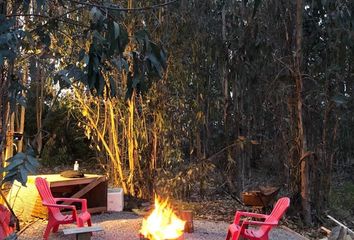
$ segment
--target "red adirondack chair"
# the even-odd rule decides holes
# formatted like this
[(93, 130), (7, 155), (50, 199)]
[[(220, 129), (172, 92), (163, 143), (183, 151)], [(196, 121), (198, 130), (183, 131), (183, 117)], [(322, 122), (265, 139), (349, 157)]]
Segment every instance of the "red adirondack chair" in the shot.
[[(237, 240), (241, 236), (244, 238), (252, 240), (268, 240), (268, 234), (272, 227), (277, 225), (280, 219), (288, 208), (290, 204), (290, 198), (284, 197), (278, 200), (270, 215), (258, 214), (254, 213), (237, 211), (235, 215), (234, 222), (229, 226), (227, 235), (226, 240)], [(255, 218), (266, 219), (262, 222), (258, 221), (245, 220), (240, 224), (241, 217), (251, 217)], [(250, 225), (256, 226), (257, 228), (250, 229), (246, 228)]]
[(12, 225), (11, 222), (11, 212), (4, 206), (0, 204), (0, 239), (4, 239), (8, 236), (15, 231), (15, 225)]
[[(35, 181), (36, 186), (41, 197), (43, 205), (48, 207), (48, 224), (44, 233), (43, 238), (47, 240), (52, 228), (53, 232), (57, 232), (60, 224), (67, 224), (76, 222), (78, 227), (83, 227), (85, 222), (87, 222), (88, 226), (91, 226), (91, 216), (87, 209), (87, 199), (67, 198), (53, 198), (51, 191), (47, 182), (44, 178), (37, 177)], [(81, 213), (78, 213), (75, 206), (71, 205), (57, 204), (58, 201), (75, 202), (80, 202), (82, 207), (81, 209)], [(72, 209), (72, 214), (65, 215), (60, 212), (60, 209)]]

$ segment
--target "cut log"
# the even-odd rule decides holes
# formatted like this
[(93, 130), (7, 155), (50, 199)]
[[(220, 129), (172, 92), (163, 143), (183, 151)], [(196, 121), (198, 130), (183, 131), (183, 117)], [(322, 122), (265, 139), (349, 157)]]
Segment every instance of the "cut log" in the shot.
[(330, 230), (325, 227), (321, 226), (320, 230), (326, 234), (326, 236), (329, 236), (331, 234), (331, 230)]
[(354, 231), (350, 229), (345, 225), (331, 216), (329, 215), (326, 216), (340, 226), (347, 229), (348, 233), (353, 234), (354, 234)]
[(329, 237), (328, 236), (328, 240), (353, 240), (349, 234), (348, 233), (348, 229), (344, 227), (340, 226), (333, 228)]
[(191, 233), (195, 232), (194, 231), (193, 219), (193, 215), (192, 211), (183, 210), (180, 212), (180, 216), (183, 221), (185, 221), (185, 225), (184, 232)]

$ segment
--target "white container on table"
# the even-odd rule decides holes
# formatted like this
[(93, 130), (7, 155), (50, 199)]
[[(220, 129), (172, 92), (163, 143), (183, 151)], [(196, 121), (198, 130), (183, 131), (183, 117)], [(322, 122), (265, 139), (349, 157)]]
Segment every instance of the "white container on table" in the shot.
[(78, 161), (75, 161), (74, 166), (74, 171), (78, 171), (79, 169), (79, 165)]
[(122, 188), (110, 188), (108, 189), (107, 200), (107, 210), (109, 211), (118, 212), (123, 211), (124, 205), (124, 193)]

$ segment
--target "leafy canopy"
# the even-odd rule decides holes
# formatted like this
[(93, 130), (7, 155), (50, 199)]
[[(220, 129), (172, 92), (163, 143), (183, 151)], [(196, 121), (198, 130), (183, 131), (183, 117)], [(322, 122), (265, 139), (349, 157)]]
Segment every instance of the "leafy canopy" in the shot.
[[(59, 83), (60, 88), (68, 88), (75, 82), (82, 82), (94, 95), (109, 97), (119, 97), (119, 92), (117, 88), (119, 79), (125, 83), (125, 98), (130, 99), (134, 92), (141, 94), (148, 90), (152, 82), (162, 78), (166, 65), (167, 56), (163, 48), (152, 40), (148, 32), (143, 28), (132, 32), (127, 30), (124, 21), (127, 16), (116, 9), (109, 9), (104, 6), (92, 6), (78, 2), (61, 0), (55, 1), (38, 0), (34, 1), (26, 0), (16, 2), (16, 6), (12, 6), (12, 13), (0, 14), (0, 66), (7, 67), (11, 65), (16, 65), (21, 68), (20, 62), (27, 58), (34, 57), (41, 61), (52, 62), (54, 84)], [(31, 146), (27, 146), (25, 153), (18, 153), (6, 161), (10, 164), (0, 171), (7, 173), (2, 182), (17, 180), (25, 185), (28, 173), (35, 172), (38, 165), (34, 151)], [(16, 105), (26, 106), (25, 87), (16, 76), (11, 76), (11, 81), (8, 87), (8, 99), (13, 112)], [(72, 51), (70, 55), (58, 52), (58, 48), (66, 48), (68, 44), (70, 38)], [(64, 40), (59, 34), (66, 36)]]

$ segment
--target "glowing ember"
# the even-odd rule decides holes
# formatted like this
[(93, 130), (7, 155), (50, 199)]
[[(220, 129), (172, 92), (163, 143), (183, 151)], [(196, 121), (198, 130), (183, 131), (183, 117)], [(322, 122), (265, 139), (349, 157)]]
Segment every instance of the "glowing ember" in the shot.
[(184, 225), (185, 227), (185, 222), (177, 217), (171, 208), (167, 200), (163, 201), (159, 201), (158, 197), (155, 197), (155, 208), (151, 214), (145, 219), (143, 219), (142, 226), (140, 233), (146, 238), (150, 240), (164, 240), (177, 239), (183, 235)]

